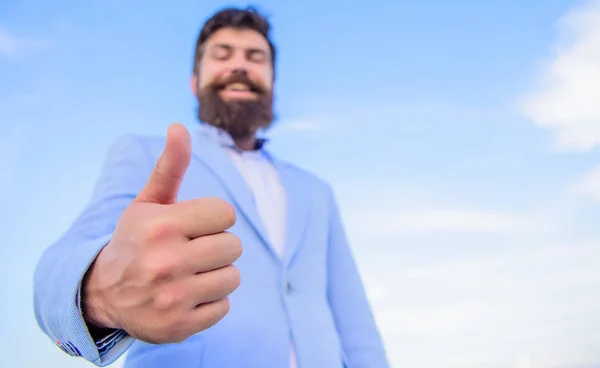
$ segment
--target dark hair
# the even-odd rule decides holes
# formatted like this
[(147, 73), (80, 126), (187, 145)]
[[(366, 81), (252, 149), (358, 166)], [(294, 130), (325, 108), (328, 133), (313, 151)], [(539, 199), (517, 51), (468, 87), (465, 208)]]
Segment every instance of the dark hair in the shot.
[(272, 57), (273, 70), (275, 67), (276, 47), (270, 37), (271, 26), (265, 15), (260, 14), (258, 10), (251, 6), (244, 8), (237, 8), (231, 7), (220, 10), (207, 20), (201, 29), (196, 44), (193, 67), (193, 73), (196, 74), (198, 70), (198, 65), (203, 55), (205, 42), (218, 30), (226, 27), (240, 29), (247, 29), (255, 31), (261, 34), (267, 41), (269, 45)]

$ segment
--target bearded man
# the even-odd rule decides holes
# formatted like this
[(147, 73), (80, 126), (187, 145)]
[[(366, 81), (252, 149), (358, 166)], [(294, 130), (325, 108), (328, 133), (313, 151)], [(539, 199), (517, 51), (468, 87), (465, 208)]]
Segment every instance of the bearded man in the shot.
[(266, 141), (258, 138), (259, 132), (267, 129), (273, 121), (273, 91), (276, 49), (270, 38), (270, 23), (254, 9), (227, 8), (218, 12), (204, 24), (197, 41), (191, 87), (199, 102), (199, 129), (190, 132), (180, 124), (170, 125), (166, 138), (131, 135), (121, 137), (111, 147), (91, 200), (70, 229), (44, 253), (36, 268), (34, 304), (38, 325), (64, 352), (105, 367), (127, 352), (125, 368), (192, 367), (284, 368), (387, 367), (386, 354), (345, 235), (335, 198), (329, 185), (313, 175), (275, 157), (266, 150)]

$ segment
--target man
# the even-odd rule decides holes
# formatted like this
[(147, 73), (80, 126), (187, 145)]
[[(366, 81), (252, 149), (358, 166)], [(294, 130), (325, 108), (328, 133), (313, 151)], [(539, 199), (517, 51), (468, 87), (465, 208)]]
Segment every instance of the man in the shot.
[(272, 102), (276, 50), (270, 39), (270, 23), (254, 9), (227, 8), (217, 13), (203, 26), (197, 42), (191, 86), (198, 99), (199, 130), (190, 132), (178, 123), (169, 127), (166, 140), (158, 137), (124, 136), (112, 145), (90, 203), (63, 237), (45, 251), (37, 267), (35, 278), (35, 314), (40, 327), (64, 351), (105, 367), (127, 352), (126, 367), (209, 367), (282, 368), (387, 367), (385, 352), (344, 233), (336, 203), (330, 187), (316, 177), (270, 155), (257, 135), (273, 123)]

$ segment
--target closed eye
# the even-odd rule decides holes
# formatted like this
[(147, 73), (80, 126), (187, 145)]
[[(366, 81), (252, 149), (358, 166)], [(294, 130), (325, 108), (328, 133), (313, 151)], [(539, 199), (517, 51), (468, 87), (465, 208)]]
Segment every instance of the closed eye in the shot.
[(267, 57), (266, 53), (262, 50), (258, 49), (249, 49), (251, 50), (247, 50), (246, 56), (248, 60), (254, 62), (258, 63), (262, 63), (266, 62), (268, 58)]
[(216, 59), (219, 60), (225, 60), (232, 56), (233, 51), (232, 47), (231, 47), (227, 45), (217, 45), (211, 49), (211, 56)]

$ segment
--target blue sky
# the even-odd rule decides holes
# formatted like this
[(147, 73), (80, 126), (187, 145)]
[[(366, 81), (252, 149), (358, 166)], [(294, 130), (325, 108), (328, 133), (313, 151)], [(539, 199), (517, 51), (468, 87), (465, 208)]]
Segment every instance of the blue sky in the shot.
[[(401, 2), (397, 1), (324, 2), (314, 1), (268, 1), (255, 3), (270, 14), (279, 51), (276, 108), (280, 119), (269, 134), (271, 151), (326, 178), (337, 190), (352, 243), (394, 367), (588, 368), (600, 366), (600, 270), (600, 229), (595, 225), (600, 214), (600, 108), (595, 101), (600, 92), (600, 3), (562, 0)], [(0, 338), (0, 355), (7, 366), (82, 367), (87, 365), (60, 352), (36, 327), (32, 309), (32, 273), (41, 251), (64, 231), (87, 201), (107, 148), (118, 135), (131, 132), (161, 134), (175, 120), (193, 128), (195, 103), (189, 89), (192, 49), (200, 25), (214, 11), (225, 5), (247, 5), (243, 2), (171, 1), (168, 6), (139, 1), (3, 1), (0, 5), (0, 229), (3, 233), (1, 287), (9, 296), (0, 307), (4, 331)]]

